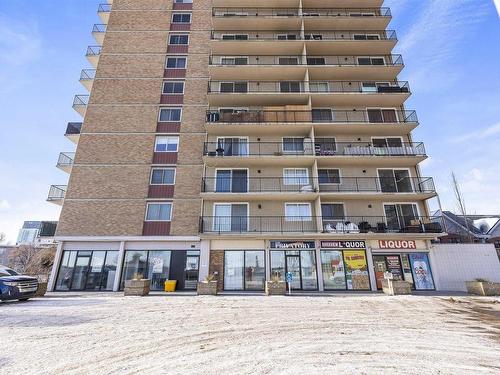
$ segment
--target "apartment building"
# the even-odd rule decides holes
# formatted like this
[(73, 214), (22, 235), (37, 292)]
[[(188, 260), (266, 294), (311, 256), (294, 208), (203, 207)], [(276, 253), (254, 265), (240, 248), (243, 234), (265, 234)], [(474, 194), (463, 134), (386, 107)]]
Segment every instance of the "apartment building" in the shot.
[(75, 96), (74, 108), (83, 118), (82, 123), (68, 123), (66, 134), (77, 146), (76, 153), (62, 153), (57, 166), (70, 173), (68, 186), (52, 186), (48, 199), (63, 206), (57, 233), (59, 246), (50, 287), (56, 290), (120, 290), (125, 280), (138, 273), (152, 280), (152, 288), (161, 290), (164, 279), (177, 279), (179, 290), (196, 289), (196, 280), (215, 274), (221, 290), (264, 290), (265, 281), (291, 275), (294, 290), (377, 290), (385, 271), (411, 282), (416, 289), (434, 289), (428, 255), (431, 241), (444, 232), (441, 224), (430, 218), (427, 200), (437, 197), (432, 178), (420, 174), (419, 163), (427, 158), (423, 142), (414, 141), (411, 132), (419, 125), (416, 113), (404, 106), (411, 93), (409, 83), (397, 80), (404, 66), (402, 57), (392, 53), (397, 41), (396, 32), (387, 28), (392, 16), (389, 9), (382, 6), (383, 0), (190, 0), (115, 0), (98, 8), (102, 23), (92, 29), (98, 45), (89, 47), (86, 55), (94, 68), (82, 71), (81, 81), (90, 94)]

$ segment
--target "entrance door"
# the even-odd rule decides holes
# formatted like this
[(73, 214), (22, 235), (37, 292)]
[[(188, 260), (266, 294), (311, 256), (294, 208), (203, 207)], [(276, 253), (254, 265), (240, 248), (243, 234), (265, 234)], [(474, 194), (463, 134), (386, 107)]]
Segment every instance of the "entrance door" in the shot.
[(287, 255), (286, 258), (286, 272), (291, 272), (293, 276), (291, 284), (292, 289), (301, 289), (302, 287), (301, 278), (301, 274), (300, 269), (301, 271), (300, 262), (300, 256), (298, 255)]
[(382, 289), (382, 281), (384, 277), (384, 273), (387, 272), (387, 268), (384, 256), (373, 256), (373, 258), (375, 273), (377, 289)]
[(389, 272), (393, 274), (393, 280), (403, 280), (403, 274), (400, 257), (399, 255), (374, 255), (373, 258), (375, 273), (377, 289), (382, 289), (382, 281), (384, 278), (384, 273)]
[(199, 268), (199, 256), (192, 256), (190, 255), (186, 257), (185, 280), (184, 289), (196, 289), (197, 285)]
[(71, 286), (70, 290), (82, 290), (85, 288), (90, 261), (90, 255), (81, 256), (79, 255), (76, 260)]

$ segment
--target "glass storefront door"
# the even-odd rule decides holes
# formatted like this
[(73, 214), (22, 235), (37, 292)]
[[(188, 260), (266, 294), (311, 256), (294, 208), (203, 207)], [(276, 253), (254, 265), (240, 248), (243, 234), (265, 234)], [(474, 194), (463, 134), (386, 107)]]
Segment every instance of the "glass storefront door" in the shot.
[(287, 255), (286, 258), (286, 273), (291, 273), (292, 275), (291, 289), (301, 289), (301, 276), (300, 257), (296, 255)]
[(197, 288), (197, 284), (199, 275), (199, 259), (200, 259), (199, 255), (190, 255), (188, 254), (186, 258), (185, 281), (184, 288), (187, 289), (194, 290)]
[(301, 290), (317, 290), (318, 286), (317, 281), (316, 258), (315, 250), (271, 250), (271, 278), (277, 278), (285, 282), (286, 272), (292, 272), (292, 289)]
[(79, 255), (76, 260), (72, 280), (71, 286), (71, 290), (83, 290), (87, 279), (87, 274), (89, 267), (90, 259), (90, 255), (81, 256)]

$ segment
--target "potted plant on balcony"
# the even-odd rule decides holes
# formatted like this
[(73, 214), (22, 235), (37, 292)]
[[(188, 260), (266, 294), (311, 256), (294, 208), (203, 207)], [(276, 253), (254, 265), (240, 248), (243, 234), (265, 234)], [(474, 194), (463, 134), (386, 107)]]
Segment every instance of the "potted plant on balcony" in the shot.
[(217, 274), (213, 273), (208, 275), (205, 279), (197, 284), (197, 294), (200, 295), (217, 295), (218, 280), (216, 279), (216, 275)]
[(131, 280), (125, 280), (124, 296), (146, 296), (150, 293), (151, 279), (144, 279), (142, 274), (134, 273), (134, 274)]
[(282, 280), (281, 279), (278, 273), (274, 273), (271, 278), (271, 280), (266, 280), (265, 285), (265, 291), (266, 295), (286, 295), (286, 282)]
[(466, 281), (466, 285), (467, 291), (470, 294), (486, 296), (500, 296), (500, 282), (491, 282), (484, 279), (478, 278), (473, 281)]

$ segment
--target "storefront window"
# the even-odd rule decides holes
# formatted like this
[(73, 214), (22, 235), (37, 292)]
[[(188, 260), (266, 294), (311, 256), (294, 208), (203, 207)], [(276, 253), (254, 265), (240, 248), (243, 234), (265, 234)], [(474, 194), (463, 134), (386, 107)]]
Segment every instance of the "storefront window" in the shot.
[(151, 280), (151, 290), (164, 290), (164, 283), (169, 277), (171, 251), (150, 251), (148, 258), (148, 274), (147, 278)]
[(70, 289), (70, 286), (77, 253), (76, 251), (66, 251), (63, 255), (63, 259), (60, 267), (57, 281), (56, 286), (56, 290), (66, 291)]
[(147, 271), (147, 251), (127, 251), (125, 254), (125, 258), (122, 276), (121, 284), (121, 288), (124, 288), (126, 280), (130, 280), (134, 278), (134, 276), (141, 278), (146, 278), (147, 276), (146, 269)]
[(317, 276), (316, 265), (315, 250), (271, 250), (271, 277), (284, 281), (286, 273), (288, 272), (292, 274), (292, 280), (291, 285), (292, 289), (313, 290), (317, 289)]
[(315, 251), (313, 250), (311, 251), (300, 251), (301, 268), (302, 284), (302, 289), (307, 290), (312, 290), (317, 289), (317, 283), (316, 262)]
[(273, 279), (277, 279), (281, 281), (285, 281), (285, 258), (284, 251), (271, 251), (270, 256), (271, 254), (271, 278)]
[(224, 290), (263, 290), (265, 281), (265, 260), (264, 251), (225, 251), (224, 272)]
[(335, 251), (321, 251), (321, 258), (323, 275), (324, 289), (327, 290), (346, 290), (347, 288), (344, 265), (342, 251)]
[(403, 254), (401, 255), (402, 261), (402, 265), (404, 280), (412, 284), (413, 289), (414, 287), (414, 283), (413, 279), (411, 266), (408, 254)]
[(370, 284), (367, 263), (366, 255), (364, 250), (344, 250), (344, 260), (346, 271), (346, 278), (348, 290), (370, 290)]

